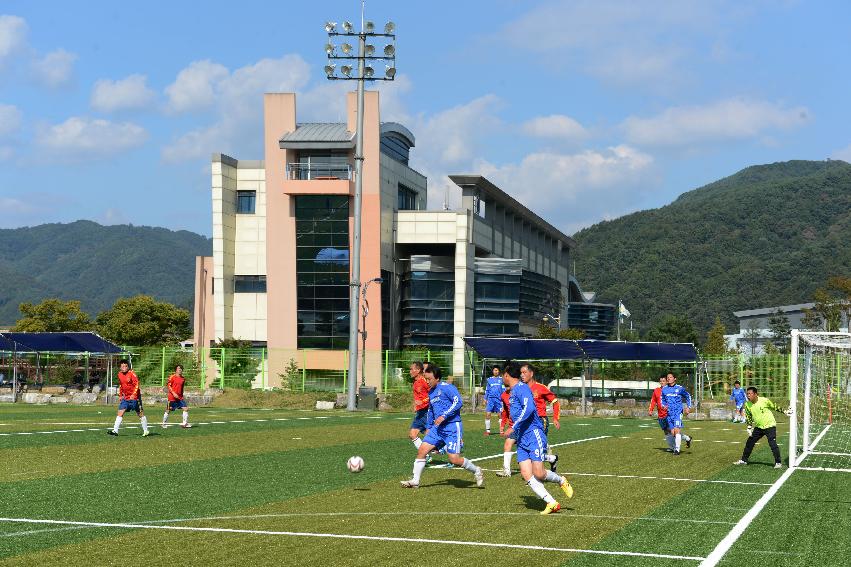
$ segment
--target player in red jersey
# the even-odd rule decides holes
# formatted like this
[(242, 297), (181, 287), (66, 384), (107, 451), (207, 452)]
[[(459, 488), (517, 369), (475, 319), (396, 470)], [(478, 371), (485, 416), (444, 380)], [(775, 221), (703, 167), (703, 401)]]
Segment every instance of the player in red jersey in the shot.
[[(506, 388), (501, 395), (502, 408), (500, 416), (500, 431), (503, 432), (508, 429), (513, 427), (513, 421), (510, 416), (510, 388), (505, 377), (503, 381)], [(511, 477), (511, 460), (513, 453), (512, 449), (516, 442), (516, 439), (513, 434), (505, 439), (504, 443), (503, 464), (503, 469), (495, 474), (501, 477)]]
[(409, 373), (413, 381), (412, 389), (413, 391), (413, 408), (415, 414), (410, 427), (409, 438), (418, 450), (423, 441), (419, 435), (427, 430), (427, 423), (429, 403), (429, 386), (424, 376), (424, 366), (422, 362), (418, 361), (414, 361), (410, 364)]
[(117, 436), (120, 425), (123, 419), (124, 413), (129, 409), (135, 411), (140, 419), (143, 430), (143, 437), (149, 436), (149, 433), (146, 416), (144, 415), (138, 378), (130, 368), (129, 360), (120, 360), (118, 376), (119, 386), (119, 396), (120, 400), (119, 407), (113, 428), (107, 433)]
[[(533, 365), (526, 363), (521, 366), (521, 380), (529, 386), (532, 392), (538, 414), (544, 427), (544, 433), (548, 436), (549, 420), (547, 413), (547, 405), (551, 403), (553, 408), (553, 424), (558, 431), (560, 428), (560, 404), (556, 395), (546, 386), (538, 382), (535, 377), (535, 369)], [(550, 452), (545, 448), (546, 453), (543, 458), (550, 464), (551, 471), (555, 472), (557, 470), (558, 456)]]
[(165, 412), (163, 416), (162, 427), (166, 427), (170, 412), (180, 408), (182, 409), (182, 422), (181, 427), (188, 428), (192, 427), (188, 420), (188, 407), (184, 398), (184, 391), (185, 379), (183, 376), (183, 366), (179, 364), (175, 368), (175, 373), (170, 376), (167, 382), (166, 386), (168, 394), (168, 400)]
[[(667, 413), (667, 408), (661, 404), (661, 392), (663, 387), (667, 386), (667, 373), (662, 373), (659, 379), (659, 385), (653, 392), (648, 410), (648, 415), (652, 416), (654, 407), (657, 411), (658, 424), (665, 434), (665, 438), (671, 452), (675, 451), (675, 439), (668, 428)], [(682, 437), (686, 442), (690, 448), (692, 438), (684, 434)]]

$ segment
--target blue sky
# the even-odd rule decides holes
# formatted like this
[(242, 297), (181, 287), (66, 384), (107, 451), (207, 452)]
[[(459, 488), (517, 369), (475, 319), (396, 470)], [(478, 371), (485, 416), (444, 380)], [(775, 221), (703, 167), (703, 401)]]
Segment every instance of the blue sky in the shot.
[[(691, 1), (648, 2), (607, 0), (535, 2), (491, 0), (479, 2), (367, 2), (367, 18), (381, 25), (390, 18), (397, 24), (397, 81), (382, 84), (382, 119), (403, 122), (417, 136), (411, 164), (429, 177), (431, 207), (458, 200), (447, 174), (482, 173), (566, 233), (634, 211), (661, 206), (685, 192), (751, 165), (793, 159), (851, 159), (851, 35), (851, 3), (843, 1)], [(105, 224), (132, 223), (211, 233), (209, 155), (220, 151), (241, 159), (262, 159), (262, 92), (297, 91), (299, 121), (342, 120), (346, 82), (324, 79), (324, 21), (360, 20), (359, 1), (296, 2), (94, 2), (4, 1), (0, 13), (0, 229), (88, 218)]]

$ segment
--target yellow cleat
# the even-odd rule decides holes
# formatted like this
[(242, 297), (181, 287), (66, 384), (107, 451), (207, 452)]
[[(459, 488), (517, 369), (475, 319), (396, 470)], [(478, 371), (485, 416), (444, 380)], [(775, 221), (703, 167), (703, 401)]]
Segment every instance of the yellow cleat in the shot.
[(565, 477), (564, 480), (560, 485), (560, 487), (567, 497), (568, 499), (572, 498), (574, 494), (574, 490), (572, 486)]
[(539, 514), (544, 515), (548, 515), (559, 511), (561, 508), (560, 504), (556, 501), (547, 504), (544, 510)]

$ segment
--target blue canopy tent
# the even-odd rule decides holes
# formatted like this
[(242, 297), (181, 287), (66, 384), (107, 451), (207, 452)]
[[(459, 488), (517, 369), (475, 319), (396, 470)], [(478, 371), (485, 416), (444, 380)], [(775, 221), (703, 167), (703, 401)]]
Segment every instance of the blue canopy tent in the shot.
[[(59, 355), (85, 357), (85, 380), (89, 381), (89, 359), (93, 356), (106, 360), (106, 376), (111, 378), (112, 358), (124, 352), (120, 347), (91, 332), (54, 332), (36, 333), (2, 332), (0, 336), (0, 353), (12, 358), (12, 379), (10, 384), (13, 394), (13, 400), (17, 402), (17, 395), (22, 385), (19, 369), (22, 355), (25, 363), (34, 355), (36, 372), (38, 376), (42, 356)], [(2, 382), (6, 383), (5, 375)], [(26, 384), (26, 377), (22, 383)]]

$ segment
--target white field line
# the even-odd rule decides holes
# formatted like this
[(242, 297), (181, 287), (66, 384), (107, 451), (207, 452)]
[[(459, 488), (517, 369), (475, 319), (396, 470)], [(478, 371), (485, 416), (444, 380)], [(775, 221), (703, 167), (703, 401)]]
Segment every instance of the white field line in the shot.
[[(550, 444), (549, 447), (550, 448), (574, 444), (590, 441), (608, 438), (612, 437), (608, 435), (603, 435), (594, 437), (559, 443), (555, 444)], [(470, 459), (470, 462), (476, 462), (489, 459), (500, 458), (505, 454), (503, 453), (498, 453), (498, 454)], [(445, 468), (445, 465), (432, 465), (428, 468)], [(517, 452), (512, 452), (513, 454)]]
[(705, 479), (697, 479), (673, 477), (644, 476), (636, 475), (624, 475), (593, 473), (569, 472), (565, 472), (564, 475), (569, 476), (587, 476), (625, 479), (648, 480), (662, 480), (688, 482), (739, 485), (764, 486), (773, 486), (769, 483), (767, 483)]
[(345, 534), (239, 529), (203, 527), (177, 526), (166, 526), (145, 524), (65, 521), (55, 520), (12, 518), (0, 518), (0, 522), (26, 523), (56, 525), (135, 529), (163, 530), (260, 535), (273, 535), (318, 538), (400, 542), (499, 548), (557, 552), (564, 553), (579, 553), (599, 555), (640, 557), (695, 561), (704, 561), (703, 557), (620, 551), (563, 548), (470, 541), (415, 538), (407, 538)]
[(840, 468), (820, 467), (806, 467), (798, 466), (796, 470), (812, 471), (835, 472), (840, 472), (851, 473), (851, 469)]
[(809, 454), (814, 455), (839, 456), (846, 456), (851, 457), (851, 453), (835, 452), (814, 451)]
[(795, 470), (795, 468), (790, 467), (780, 476), (754, 505), (739, 521), (733, 528), (705, 559), (700, 563), (699, 567), (716, 567), (726, 553), (740, 537), (751, 523), (778, 491)]

